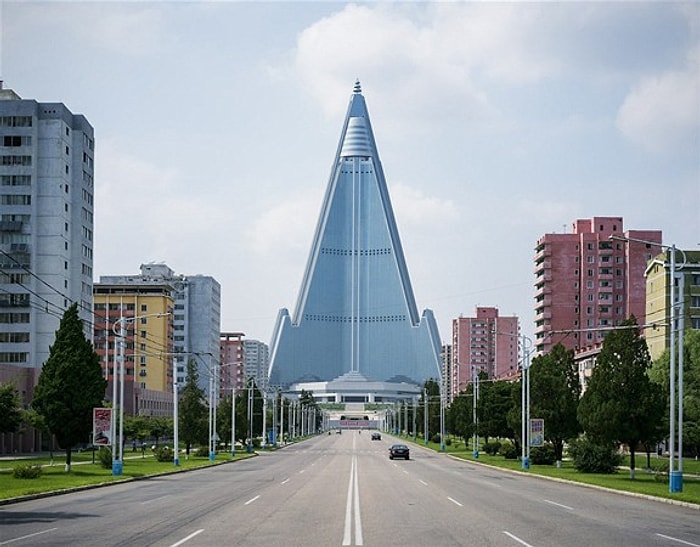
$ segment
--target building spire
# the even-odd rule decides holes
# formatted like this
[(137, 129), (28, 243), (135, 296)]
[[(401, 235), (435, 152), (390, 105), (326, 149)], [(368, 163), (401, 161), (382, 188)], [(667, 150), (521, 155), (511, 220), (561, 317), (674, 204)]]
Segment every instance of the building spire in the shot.
[(361, 89), (361, 85), (359, 79), (356, 79), (353, 90), (353, 93), (357, 94), (361, 94), (362, 90)]

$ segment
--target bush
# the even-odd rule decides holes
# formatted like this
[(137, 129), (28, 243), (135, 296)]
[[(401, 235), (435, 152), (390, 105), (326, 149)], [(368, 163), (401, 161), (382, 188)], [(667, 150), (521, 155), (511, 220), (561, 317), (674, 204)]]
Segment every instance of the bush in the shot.
[(499, 449), (498, 453), (506, 459), (515, 460), (518, 458), (518, 453), (516, 448), (514, 444), (508, 441), (502, 443)]
[(174, 461), (174, 454), (172, 449), (167, 446), (159, 446), (153, 449), (154, 455), (157, 461), (162, 462)]
[(439, 433), (435, 433), (431, 438), (431, 442), (435, 444), (440, 444), (441, 442), (441, 438)]
[(606, 444), (596, 443), (585, 437), (583, 437), (572, 442), (569, 446), (568, 452), (573, 461), (574, 468), (583, 473), (596, 473), (611, 474), (616, 472), (618, 467), (622, 461), (622, 457), (616, 450), (612, 444)]
[(98, 459), (102, 468), (107, 469), (111, 469), (113, 464), (113, 458), (111, 449), (107, 447), (101, 447), (97, 453)]
[(17, 466), (13, 470), (13, 477), (20, 479), (34, 479), (39, 478), (42, 474), (42, 469), (40, 465), (22, 464)]
[(448, 438), (445, 439), (445, 445), (447, 446), (451, 446), (452, 442), (452, 439), (448, 437)]
[(552, 465), (556, 461), (554, 447), (552, 443), (546, 443), (542, 446), (538, 447), (533, 447), (530, 454), (531, 458), (531, 463), (538, 465)]
[(197, 457), (204, 457), (208, 458), (209, 456), (209, 447), (199, 446), (195, 451), (194, 456)]
[(501, 447), (501, 443), (498, 441), (493, 441), (491, 442), (487, 442), (483, 444), (483, 451), (487, 454), (492, 456), (497, 455)]

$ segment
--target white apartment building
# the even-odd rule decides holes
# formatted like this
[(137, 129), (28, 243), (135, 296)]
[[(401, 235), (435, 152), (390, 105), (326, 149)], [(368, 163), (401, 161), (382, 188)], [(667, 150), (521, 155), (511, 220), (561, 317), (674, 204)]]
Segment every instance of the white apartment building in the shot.
[(16, 367), (40, 370), (46, 360), (64, 311), (74, 302), (78, 303), (87, 338), (92, 340), (93, 263), (94, 129), (83, 115), (73, 114), (63, 103), (44, 103), (22, 98), (12, 90), (4, 88), (0, 80), (0, 382), (10, 380)]

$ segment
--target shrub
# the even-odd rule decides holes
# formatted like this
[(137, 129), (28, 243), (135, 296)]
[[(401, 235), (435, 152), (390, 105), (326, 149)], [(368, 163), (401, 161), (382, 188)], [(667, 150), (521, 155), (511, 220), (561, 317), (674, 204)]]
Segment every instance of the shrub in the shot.
[(164, 462), (173, 461), (174, 457), (173, 450), (167, 446), (158, 446), (153, 450), (156, 460), (160, 462)]
[(448, 438), (445, 439), (445, 445), (447, 446), (451, 446), (452, 442), (452, 439), (448, 437)]
[(107, 469), (111, 469), (113, 464), (113, 458), (111, 449), (107, 447), (101, 447), (97, 453), (98, 459), (102, 468)]
[(530, 454), (531, 458), (531, 463), (538, 465), (552, 465), (556, 460), (554, 448), (553, 444), (549, 443), (545, 443), (543, 446), (537, 447), (533, 447)]
[(483, 451), (487, 454), (492, 456), (497, 455), (501, 447), (501, 443), (498, 441), (491, 441), (483, 444)]
[(514, 460), (518, 458), (518, 454), (517, 449), (513, 443), (507, 441), (502, 443), (501, 444), (498, 453), (504, 457), (505, 459), (509, 459)]
[(441, 442), (440, 434), (439, 433), (435, 433), (430, 439), (432, 443), (436, 444), (440, 444)]
[(20, 479), (34, 479), (39, 478), (42, 474), (42, 469), (40, 465), (22, 464), (17, 466), (13, 470), (13, 477)]
[(572, 442), (569, 446), (568, 454), (572, 457), (574, 468), (584, 473), (597, 473), (610, 474), (615, 473), (622, 460), (622, 456), (617, 452), (612, 444), (608, 444), (596, 443), (585, 437), (582, 437)]
[(199, 446), (194, 452), (194, 456), (197, 457), (209, 457), (209, 447), (201, 446)]

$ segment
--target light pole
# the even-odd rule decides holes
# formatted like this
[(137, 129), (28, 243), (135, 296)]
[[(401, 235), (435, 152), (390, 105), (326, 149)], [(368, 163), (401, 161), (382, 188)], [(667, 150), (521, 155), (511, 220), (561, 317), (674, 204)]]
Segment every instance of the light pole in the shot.
[[(524, 471), (530, 468), (530, 372), (529, 359), (533, 344), (531, 339), (522, 334), (523, 355), (521, 377), (521, 386), (522, 390), (521, 397), (521, 441), (522, 445), (521, 450), (521, 466)], [(526, 343), (529, 342), (529, 347)]]
[[(682, 309), (680, 315), (680, 322), (676, 318), (676, 307), (682, 304), (677, 295), (677, 270), (682, 270), (687, 263), (686, 254), (680, 249), (676, 249), (675, 244), (669, 246), (645, 240), (613, 235), (608, 239), (626, 242), (636, 242), (659, 247), (670, 251), (669, 276), (670, 295), (669, 318), (670, 327), (669, 392), (670, 397), (669, 414), (670, 421), (669, 436), (669, 493), (682, 492), (683, 480), (683, 455), (682, 451), (683, 425), (683, 335), (684, 323)], [(675, 455), (676, 421), (676, 415), (678, 419), (678, 456)], [(683, 261), (680, 267), (676, 264), (676, 251), (680, 251), (683, 257)], [(678, 405), (676, 405), (676, 369), (678, 374)], [(680, 288), (683, 288), (683, 277), (678, 275)], [(676, 333), (679, 329), (679, 336), (678, 349), (676, 345)], [(678, 351), (678, 364), (676, 367), (676, 355)]]
[[(113, 328), (113, 332), (115, 336), (115, 350), (118, 344), (118, 354), (120, 386), (119, 391), (119, 425), (118, 444), (114, 442), (115, 427), (112, 430), (112, 472), (113, 476), (120, 476), (123, 472), (123, 442), (124, 438), (123, 433), (125, 374), (125, 362), (124, 349), (126, 333), (125, 324), (140, 319), (144, 319), (150, 317), (164, 317), (171, 314), (167, 313), (158, 313), (129, 317), (121, 317), (115, 321)], [(117, 350), (115, 353), (113, 376), (113, 415), (116, 399), (117, 352)], [(116, 419), (115, 415), (112, 420)]]
[(479, 456), (478, 441), (478, 419), (477, 415), (478, 405), (479, 379), (479, 375), (476, 371), (476, 367), (472, 364), (472, 386), (473, 392), (472, 396), (473, 402), (473, 456), (477, 460)]
[(179, 466), (179, 438), (178, 415), (178, 391), (177, 374), (175, 374), (175, 380), (173, 383), (173, 419), (174, 421), (173, 426), (174, 436), (173, 440), (174, 444), (173, 455), (173, 463), (175, 467)]
[(429, 436), (428, 427), (429, 423), (428, 416), (429, 407), (428, 398), (428, 393), (427, 388), (424, 388), (424, 427), (425, 445), (427, 446), (429, 442)]

